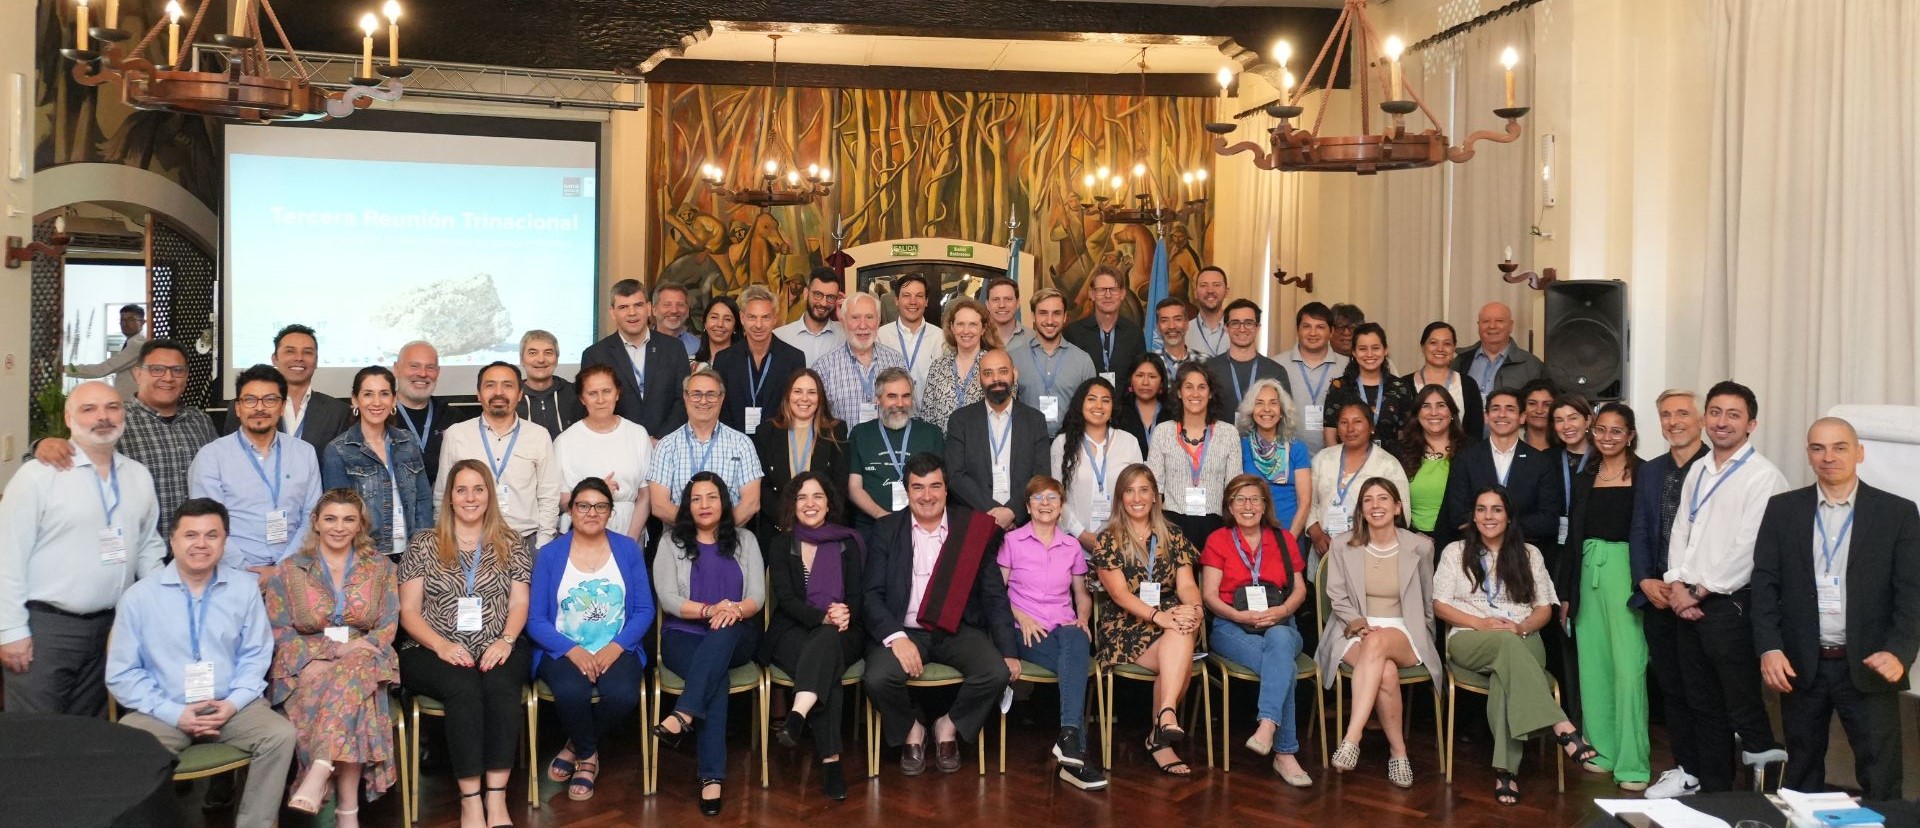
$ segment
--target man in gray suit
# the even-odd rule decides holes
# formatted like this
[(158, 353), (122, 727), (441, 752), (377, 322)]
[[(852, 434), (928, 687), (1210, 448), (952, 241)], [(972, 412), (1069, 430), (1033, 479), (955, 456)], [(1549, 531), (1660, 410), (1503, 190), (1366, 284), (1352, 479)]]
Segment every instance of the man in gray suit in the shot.
[[(1546, 376), (1546, 367), (1541, 360), (1512, 340), (1514, 322), (1511, 308), (1501, 302), (1489, 302), (1480, 309), (1477, 319), (1479, 341), (1459, 351), (1454, 358), (1454, 370), (1472, 377), (1479, 386), (1484, 400), (1498, 388), (1521, 388), (1529, 381)], [(1483, 435), (1469, 435), (1477, 439)]]
[(1049, 474), (1050, 439), (1046, 420), (1040, 411), (1013, 398), (1019, 376), (1007, 351), (998, 349), (985, 352), (980, 358), (978, 372), (985, 399), (954, 411), (945, 436), (945, 459), (950, 465), (951, 497), (971, 509), (988, 515), (1005, 531), (1027, 520), (1025, 487), (1032, 476)]

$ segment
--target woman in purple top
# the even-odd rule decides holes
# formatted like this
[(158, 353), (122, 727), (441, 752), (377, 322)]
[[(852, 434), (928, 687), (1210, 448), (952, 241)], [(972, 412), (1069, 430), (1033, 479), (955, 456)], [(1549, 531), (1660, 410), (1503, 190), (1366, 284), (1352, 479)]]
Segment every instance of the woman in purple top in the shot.
[(1088, 568), (1080, 542), (1057, 526), (1064, 507), (1064, 492), (1060, 482), (1048, 476), (1034, 476), (1026, 487), (1030, 522), (1006, 534), (996, 559), (1007, 585), (1008, 598), (1021, 635), (1020, 657), (1055, 673), (1061, 698), (1060, 732), (1051, 752), (1062, 765), (1059, 778), (1083, 790), (1104, 789), (1108, 783), (1100, 769), (1084, 761), (1084, 707), (1091, 655), (1090, 620), (1091, 600), (1086, 579)]
[(774, 606), (760, 650), (760, 662), (783, 669), (794, 681), (795, 697), (790, 711), (776, 737), (786, 747), (795, 747), (803, 731), (811, 727), (823, 792), (834, 801), (848, 798), (841, 762), (841, 715), (844, 704), (842, 678), (848, 666), (861, 659), (866, 636), (859, 622), (864, 581), (864, 546), (858, 532), (839, 524), (833, 505), (839, 501), (830, 478), (809, 470), (794, 477), (785, 487), (778, 512), (780, 533), (772, 538), (767, 553)]
[(665, 619), (661, 652), (662, 664), (682, 678), (685, 684), (675, 709), (652, 728), (655, 735), (674, 748), (688, 732), (696, 730), (701, 812), (714, 817), (721, 811), (720, 788), (726, 774), (725, 747), (730, 669), (749, 663), (758, 646), (761, 628), (757, 615), (765, 603), (764, 566), (757, 541), (751, 533), (738, 530), (732, 518), (733, 505), (725, 483), (717, 474), (702, 471), (690, 479), (682, 495), (680, 514), (656, 554), (653, 582)]

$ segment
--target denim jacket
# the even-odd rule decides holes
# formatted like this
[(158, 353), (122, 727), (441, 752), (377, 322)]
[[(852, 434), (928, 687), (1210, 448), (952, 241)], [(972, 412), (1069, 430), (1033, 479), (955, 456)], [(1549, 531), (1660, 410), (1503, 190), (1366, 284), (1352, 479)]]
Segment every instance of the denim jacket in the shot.
[[(327, 489), (351, 488), (358, 492), (366, 504), (370, 523), (369, 532), (375, 547), (393, 556), (403, 550), (392, 546), (393, 485), (389, 478), (389, 470), (368, 447), (361, 428), (356, 424), (332, 440), (321, 454), (322, 482)], [(407, 536), (432, 528), (435, 514), (431, 484), (419, 444), (406, 429), (389, 427), (386, 432), (392, 446), (390, 453), (401, 499)]]

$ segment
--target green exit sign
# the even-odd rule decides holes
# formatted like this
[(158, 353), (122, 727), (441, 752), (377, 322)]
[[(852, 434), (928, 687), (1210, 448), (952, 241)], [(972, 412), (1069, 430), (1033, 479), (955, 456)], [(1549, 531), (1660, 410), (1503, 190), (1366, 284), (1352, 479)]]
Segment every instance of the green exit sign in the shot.
[(946, 249), (946, 255), (950, 258), (974, 258), (974, 246), (970, 245), (948, 245)]
[(893, 244), (891, 247), (891, 255), (897, 257), (911, 257), (918, 256), (920, 252), (920, 248), (918, 244)]

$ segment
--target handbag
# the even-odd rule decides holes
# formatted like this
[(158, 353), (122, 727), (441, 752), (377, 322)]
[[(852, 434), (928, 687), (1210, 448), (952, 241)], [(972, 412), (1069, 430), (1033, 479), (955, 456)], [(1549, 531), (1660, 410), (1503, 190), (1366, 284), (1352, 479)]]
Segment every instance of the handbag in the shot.
[[(1237, 589), (1234, 594), (1232, 605), (1235, 610), (1246, 611), (1250, 608), (1249, 593), (1254, 590), (1264, 591), (1267, 608), (1280, 607), (1290, 596), (1290, 586), (1280, 586), (1264, 580), (1260, 580)], [(1247, 624), (1239, 624), (1243, 631), (1256, 635), (1264, 634), (1264, 630)]]

